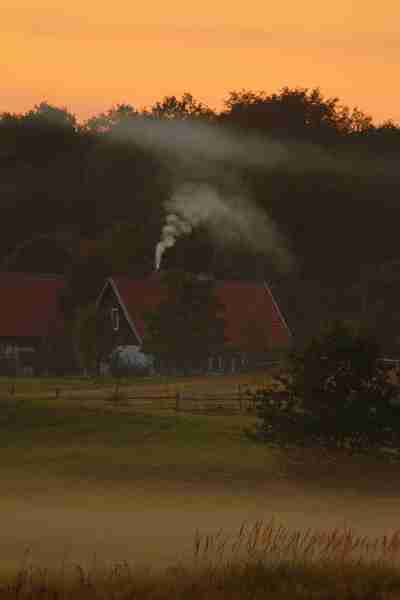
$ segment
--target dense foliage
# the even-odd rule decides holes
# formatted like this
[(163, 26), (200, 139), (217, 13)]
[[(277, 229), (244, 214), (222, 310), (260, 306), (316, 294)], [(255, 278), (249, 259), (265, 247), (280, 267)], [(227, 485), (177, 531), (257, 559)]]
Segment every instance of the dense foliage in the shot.
[(70, 327), (72, 330), (70, 336), (74, 344), (74, 351), (76, 358), (79, 363), (81, 368), (88, 374), (92, 375), (99, 372), (101, 362), (110, 355), (111, 349), (105, 315), (98, 312), (95, 303), (91, 303), (84, 306), (79, 307), (75, 318)]
[(324, 329), (320, 335), (312, 339), (303, 351), (294, 355), (293, 360), (292, 374), (293, 378), (292, 389), (295, 396), (303, 399), (306, 406), (315, 407), (323, 407), (328, 411), (331, 407), (336, 410), (338, 406), (349, 403), (366, 405), (387, 403), (393, 390), (387, 378), (387, 367), (380, 361), (381, 350), (377, 341), (370, 333), (353, 324), (337, 321)]
[(145, 316), (147, 333), (143, 348), (145, 353), (153, 356), (158, 364), (173, 367), (179, 365), (188, 368), (198, 367), (211, 356), (216, 355), (223, 349), (225, 341), (224, 307), (219, 301), (214, 291), (215, 282), (210, 279), (200, 279), (187, 273), (178, 271), (170, 271), (163, 276), (165, 295), (157, 310), (150, 312)]
[(388, 375), (388, 368), (381, 360), (381, 350), (375, 338), (367, 331), (348, 323), (334, 322), (319, 335), (311, 340), (304, 349), (294, 354), (291, 363), (291, 369), (286, 384), (287, 393), (283, 401), (267, 392), (260, 395), (259, 408), (264, 438), (269, 440), (303, 443), (321, 442), (338, 446), (348, 445), (352, 448), (369, 449), (377, 445), (391, 444), (400, 445), (400, 418), (399, 409), (392, 405), (397, 392)]
[[(216, 277), (249, 279), (264, 277), (269, 282), (297, 339), (304, 339), (328, 317), (362, 317), (378, 334), (386, 352), (398, 353), (400, 278), (398, 267), (398, 238), (400, 176), (397, 167), (400, 151), (400, 127), (390, 121), (376, 126), (362, 111), (342, 106), (337, 98), (324, 98), (318, 89), (285, 89), (273, 94), (242, 90), (229, 93), (223, 110), (218, 114), (186, 93), (181, 99), (171, 96), (140, 112), (130, 105), (119, 105), (80, 124), (67, 110), (42, 103), (24, 114), (0, 114), (0, 252), (1, 268), (29, 271), (65, 273), (71, 285), (63, 306), (69, 315), (76, 314), (77, 307), (94, 301), (105, 276), (118, 271), (141, 277), (153, 270), (154, 252), (165, 218), (164, 206), (177, 179), (193, 175), (191, 161), (178, 163), (168, 152), (161, 153), (119, 135), (127, 124), (138, 123), (138, 119), (192, 121), (208, 124), (219, 131), (255, 135), (284, 143), (293, 158), (289, 164), (264, 167), (230, 163), (229, 157), (217, 165), (207, 163), (207, 177), (213, 177), (213, 169), (243, 188), (261, 210), (266, 212), (286, 239), (296, 262), (292, 271), (282, 273), (270, 258), (251, 251), (238, 240), (235, 249), (215, 245), (207, 232), (199, 228), (166, 252), (164, 268), (177, 268), (192, 272), (212, 272)], [(308, 143), (307, 152), (299, 143)]]

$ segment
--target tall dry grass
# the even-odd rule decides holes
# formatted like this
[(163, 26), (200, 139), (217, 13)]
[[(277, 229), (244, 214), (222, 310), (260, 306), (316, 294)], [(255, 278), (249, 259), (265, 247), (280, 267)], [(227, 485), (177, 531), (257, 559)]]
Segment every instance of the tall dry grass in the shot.
[(266, 523), (260, 521), (251, 526), (244, 524), (235, 535), (225, 535), (222, 530), (213, 535), (195, 534), (193, 561), (178, 564), (163, 571), (148, 568), (139, 570), (127, 563), (121, 563), (106, 567), (94, 563), (93, 568), (85, 570), (81, 566), (63, 565), (57, 572), (31, 566), (27, 560), (18, 572), (2, 583), (0, 590), (0, 599), (39, 600), (98, 600), (102, 599), (125, 600), (220, 599), (267, 599), (277, 600), (314, 598), (319, 599), (389, 599), (400, 598), (400, 572), (398, 563), (400, 550), (400, 531), (378, 538), (357, 537), (351, 529), (327, 531), (291, 531), (273, 521)]

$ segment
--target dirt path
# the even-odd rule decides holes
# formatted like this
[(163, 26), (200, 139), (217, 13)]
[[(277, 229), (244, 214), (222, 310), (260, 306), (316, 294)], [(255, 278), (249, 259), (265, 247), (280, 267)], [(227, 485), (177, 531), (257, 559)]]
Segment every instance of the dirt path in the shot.
[(322, 529), (349, 526), (357, 533), (374, 537), (386, 534), (400, 528), (400, 492), (395, 494), (370, 488), (368, 493), (338, 483), (337, 487), (310, 485), (296, 481), (274, 480), (252, 488), (231, 490), (208, 486), (206, 482), (195, 484), (139, 484), (125, 489), (84, 487), (80, 490), (61, 489), (28, 497), (3, 498), (0, 502), (0, 566), (4, 569), (12, 568), (21, 563), (25, 549), (30, 546), (32, 563), (59, 567), (63, 561), (91, 565), (96, 555), (96, 562), (125, 560), (136, 563), (163, 566), (192, 556), (194, 535), (197, 528), (204, 534), (214, 533), (221, 528), (227, 532), (235, 532), (244, 521), (252, 522), (258, 519), (269, 521), (272, 517), (289, 528), (304, 529), (310, 528)]

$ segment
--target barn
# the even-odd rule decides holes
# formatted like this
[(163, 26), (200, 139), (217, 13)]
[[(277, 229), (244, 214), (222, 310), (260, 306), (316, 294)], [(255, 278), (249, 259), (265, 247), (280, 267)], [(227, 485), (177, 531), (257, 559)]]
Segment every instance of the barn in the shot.
[(63, 277), (12, 272), (2, 272), (0, 278), (0, 374), (34, 375), (38, 369), (38, 356), (47, 340), (58, 330), (63, 327), (60, 317), (58, 301), (59, 296), (65, 285)]
[[(208, 357), (207, 368), (213, 371), (234, 371), (258, 364), (290, 346), (292, 337), (289, 327), (268, 285), (264, 282), (230, 281), (216, 281), (215, 291), (224, 308), (226, 350), (221, 355)], [(109, 355), (116, 347), (131, 346), (140, 347), (145, 339), (146, 329), (143, 315), (150, 310), (156, 309), (162, 298), (164, 291), (160, 278), (155, 276), (140, 280), (120, 276), (108, 278), (97, 300), (97, 309), (99, 317), (107, 327), (108, 335), (102, 338), (107, 340), (107, 352), (103, 355)]]

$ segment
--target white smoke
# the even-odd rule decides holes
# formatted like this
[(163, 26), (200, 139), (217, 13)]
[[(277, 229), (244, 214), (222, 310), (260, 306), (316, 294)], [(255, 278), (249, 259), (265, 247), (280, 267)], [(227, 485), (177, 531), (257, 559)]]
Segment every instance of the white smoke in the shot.
[[(258, 209), (246, 194), (238, 192), (234, 175), (241, 166), (263, 169), (272, 169), (282, 164), (289, 165), (292, 151), (282, 143), (265, 138), (229, 132), (221, 126), (182, 120), (157, 120), (138, 116), (115, 128), (112, 135), (117, 139), (129, 140), (161, 157), (172, 167), (177, 183), (171, 197), (165, 205), (167, 216), (155, 253), (155, 269), (159, 269), (165, 251), (175, 245), (177, 239), (188, 234), (201, 224), (206, 227), (217, 243), (234, 245), (239, 243), (273, 258), (278, 266), (288, 267), (292, 261), (283, 239), (274, 224), (265, 212)], [(231, 192), (225, 191), (228, 181)], [(221, 183), (225, 186), (224, 192), (220, 191)], [(194, 179), (204, 183), (192, 183)]]
[(116, 138), (124, 139), (128, 138), (146, 149), (177, 160), (184, 165), (188, 165), (197, 169), (206, 163), (213, 165), (223, 162), (229, 162), (235, 165), (245, 165), (263, 168), (267, 167), (271, 168), (289, 159), (289, 154), (287, 146), (280, 142), (257, 136), (245, 134), (238, 135), (221, 129), (221, 126), (186, 120), (173, 119), (169, 120), (156, 120), (144, 117), (135, 117), (115, 128), (112, 135)]
[(163, 254), (166, 249), (174, 246), (176, 241), (180, 236), (191, 233), (192, 229), (192, 225), (176, 215), (177, 214), (169, 214), (166, 218), (166, 224), (163, 228), (160, 242), (157, 244), (156, 249), (155, 266), (156, 270), (159, 270)]
[(164, 251), (168, 248), (173, 246), (178, 238), (189, 233), (195, 228), (201, 225), (206, 227), (216, 242), (233, 246), (239, 243), (255, 251), (270, 255), (279, 264), (286, 267), (291, 266), (292, 260), (282, 237), (273, 223), (264, 212), (260, 211), (248, 198), (242, 195), (223, 192), (208, 184), (186, 182), (177, 189), (166, 204), (167, 211), (166, 224), (163, 228), (161, 239), (156, 248), (156, 269), (159, 269)]

